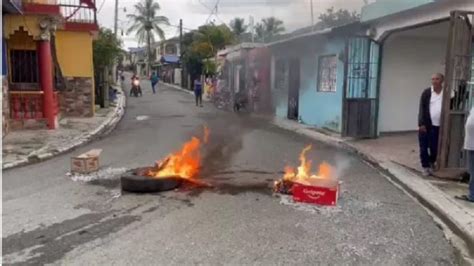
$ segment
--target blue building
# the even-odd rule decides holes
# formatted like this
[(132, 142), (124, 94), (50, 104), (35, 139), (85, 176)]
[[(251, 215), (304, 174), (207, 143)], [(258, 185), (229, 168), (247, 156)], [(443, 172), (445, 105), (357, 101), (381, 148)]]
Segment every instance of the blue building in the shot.
[(470, 0), (435, 1), (425, 0), (379, 0), (362, 8), (361, 21), (335, 28), (305, 34), (268, 44), (272, 52), (271, 69), (273, 102), (276, 117), (293, 119), (320, 128), (326, 128), (345, 136), (357, 138), (374, 138), (387, 134), (408, 133), (413, 132), (414, 139), (418, 128), (417, 121), (419, 98), (423, 90), (430, 86), (430, 78), (433, 73), (444, 73), (446, 77), (443, 116), (439, 166), (444, 167), (463, 167), (462, 151), (463, 124), (472, 101), (472, 47), (474, 32), (472, 25), (474, 18), (474, 1)]
[(342, 121), (344, 85), (344, 64), (346, 41), (349, 28), (358, 28), (358, 23), (348, 27), (342, 27), (337, 30), (324, 30), (310, 33), (269, 44), (272, 54), (272, 88), (273, 102), (275, 106), (275, 113), (276, 117), (298, 120), (306, 124), (342, 133)]

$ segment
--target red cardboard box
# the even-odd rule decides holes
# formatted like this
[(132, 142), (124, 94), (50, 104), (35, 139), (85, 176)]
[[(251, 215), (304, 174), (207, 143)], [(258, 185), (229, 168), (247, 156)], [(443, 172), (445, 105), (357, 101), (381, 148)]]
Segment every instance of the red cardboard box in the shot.
[(301, 202), (320, 205), (333, 206), (337, 205), (338, 195), (340, 185), (337, 180), (321, 180), (319, 181), (313, 181), (310, 183), (304, 184), (298, 183), (294, 183), (292, 190), (293, 196), (293, 200), (297, 202)]

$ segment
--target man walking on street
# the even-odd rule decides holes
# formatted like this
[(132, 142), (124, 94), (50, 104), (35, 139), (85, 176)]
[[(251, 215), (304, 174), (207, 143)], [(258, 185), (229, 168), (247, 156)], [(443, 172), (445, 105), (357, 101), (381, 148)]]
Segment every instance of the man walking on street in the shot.
[(431, 175), (436, 163), (438, 148), (438, 142), (443, 96), (443, 88), (444, 76), (439, 73), (433, 74), (431, 80), (432, 86), (423, 91), (420, 101), (418, 120), (419, 132), (419, 143), (421, 164), (423, 168), (423, 175), (427, 176)]
[(155, 89), (159, 81), (159, 77), (156, 72), (153, 72), (152, 76), (150, 77), (151, 85), (153, 93), (154, 95), (156, 92), (156, 90)]
[(194, 81), (194, 89), (196, 104), (197, 107), (199, 103), (200, 108), (201, 107), (203, 107), (202, 100), (202, 83), (199, 77), (195, 77), (197, 78)]

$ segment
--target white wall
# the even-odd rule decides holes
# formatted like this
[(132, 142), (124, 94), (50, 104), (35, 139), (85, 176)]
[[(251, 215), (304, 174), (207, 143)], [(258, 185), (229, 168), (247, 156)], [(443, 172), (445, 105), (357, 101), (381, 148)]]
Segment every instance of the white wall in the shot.
[(381, 19), (371, 23), (371, 27), (375, 30), (375, 36), (373, 36), (375, 40), (381, 40), (389, 32), (395, 30), (417, 25), (424, 23), (441, 19), (445, 19), (450, 17), (450, 11), (456, 10), (469, 11), (474, 11), (474, 0), (439, 0), (434, 3), (395, 14), (386, 18)]
[(444, 73), (444, 67), (447, 38), (420, 38), (405, 36), (398, 33), (386, 40), (383, 50), (380, 95), (379, 118), (379, 132), (388, 132), (416, 130), (420, 95), (424, 89), (430, 87), (431, 75), (437, 72)]

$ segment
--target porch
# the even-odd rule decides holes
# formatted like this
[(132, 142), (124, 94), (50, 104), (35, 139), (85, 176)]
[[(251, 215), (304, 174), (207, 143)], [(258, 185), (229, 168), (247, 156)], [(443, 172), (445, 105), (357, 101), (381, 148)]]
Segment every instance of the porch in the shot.
[[(378, 139), (351, 140), (347, 140), (347, 144), (358, 151), (360, 154), (368, 155), (380, 162), (392, 162), (406, 168), (411, 172), (415, 174), (420, 178), (441, 190), (452, 198), (458, 195), (466, 194), (468, 190), (468, 184), (464, 182), (461, 182), (462, 177), (458, 175), (450, 178), (430, 177), (422, 177), (420, 173), (422, 169), (420, 163), (418, 143), (418, 132), (407, 132), (405, 133), (400, 133), (382, 134)], [(474, 215), (474, 205), (467, 202), (456, 200), (458, 204), (462, 205)], [(435, 173), (435, 175), (442, 175), (445, 173)]]
[(94, 105), (94, 96), (92, 49), (93, 33), (98, 30), (95, 0), (22, 0), (23, 15), (11, 14), (5, 16), (3, 27), (5, 46), (4, 52), (6, 56), (4, 80), (8, 88), (6, 95), (8, 110), (6, 117), (10, 124), (6, 126), (13, 129), (36, 128), (42, 128), (46, 125), (51, 129), (57, 128), (60, 111), (63, 115), (88, 117), (93, 115)]

